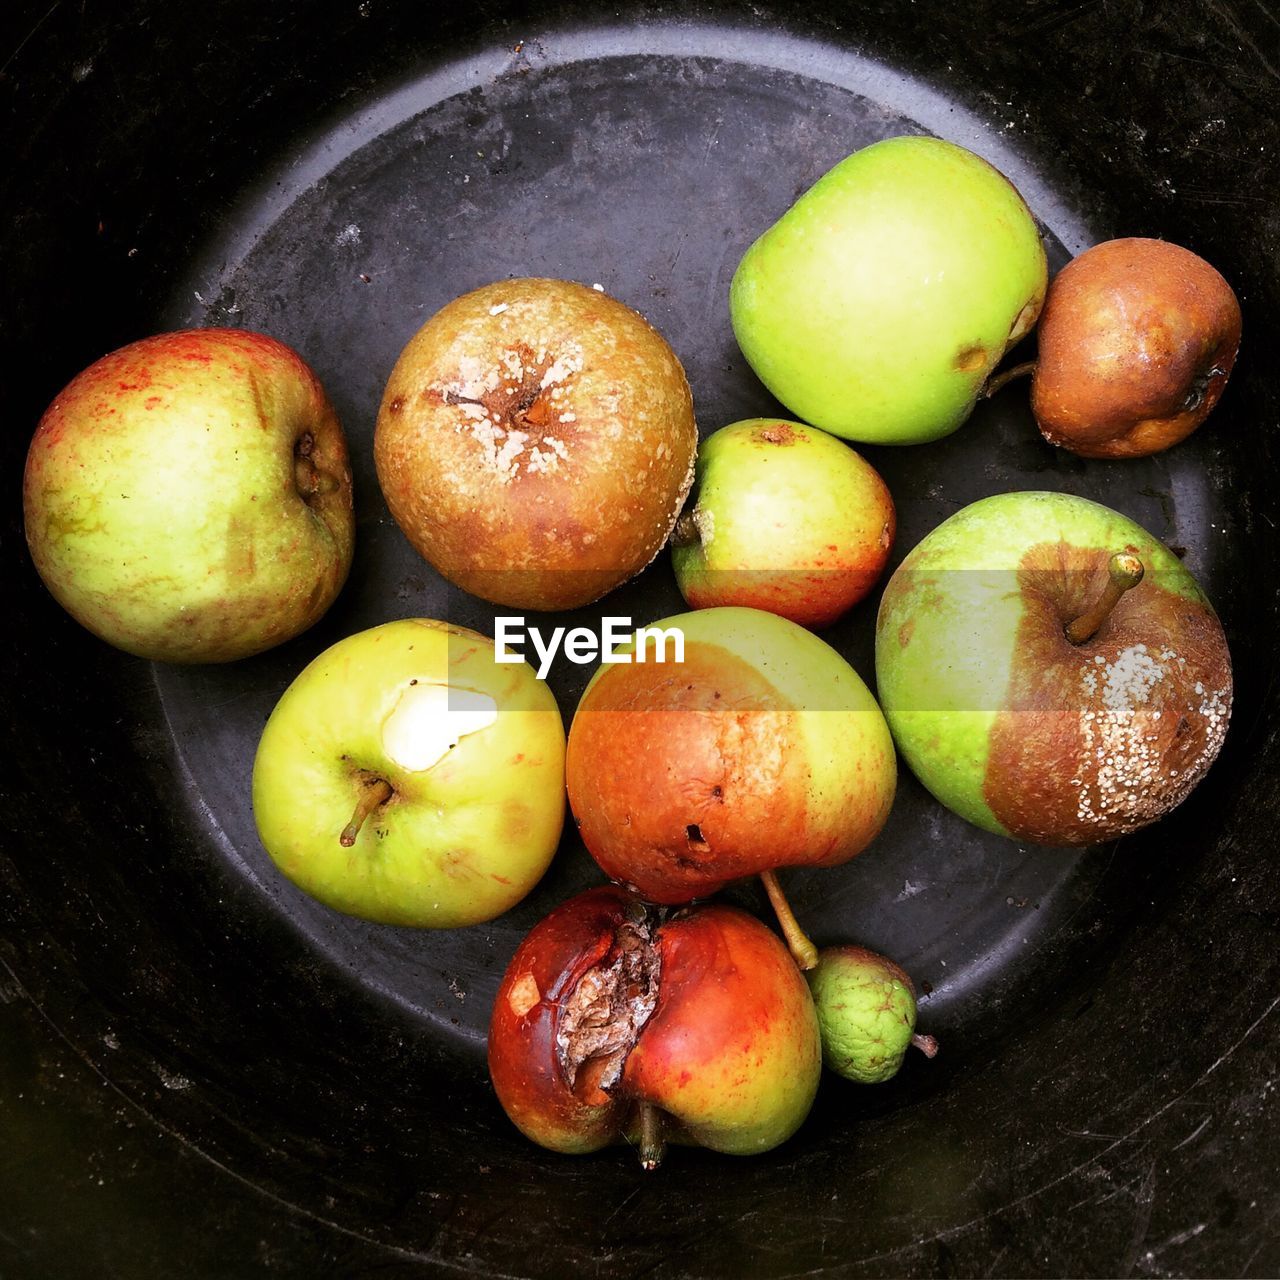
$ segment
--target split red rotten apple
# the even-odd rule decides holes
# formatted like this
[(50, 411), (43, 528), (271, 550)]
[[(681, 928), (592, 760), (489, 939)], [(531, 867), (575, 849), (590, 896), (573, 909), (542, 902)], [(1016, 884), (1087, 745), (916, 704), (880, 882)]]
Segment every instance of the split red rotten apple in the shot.
[(1241, 335), (1241, 309), (1229, 284), (1215, 268), (1194, 253), (1173, 243), (1152, 239), (1126, 238), (1098, 244), (1069, 263), (1050, 285), (1038, 332), (1039, 351), (1032, 384), (1032, 409), (1042, 433), (1049, 442), (1091, 459), (1137, 457), (1159, 452), (1182, 440), (1203, 422), (1220, 397), (1234, 363)]
[(540, 922), (519, 946), (506, 972), (495, 1001), (488, 1042), (489, 1069), (500, 1103), (523, 1134), (548, 1149), (569, 1154), (589, 1153), (621, 1140), (636, 1142), (645, 1168), (657, 1166), (665, 1140), (696, 1144), (728, 1155), (767, 1151), (792, 1135), (810, 1111), (820, 1075), (822, 1050), (815, 1008), (805, 980), (777, 936), (753, 917), (730, 906), (710, 905), (688, 909), (666, 919), (616, 886), (604, 886), (573, 897)]

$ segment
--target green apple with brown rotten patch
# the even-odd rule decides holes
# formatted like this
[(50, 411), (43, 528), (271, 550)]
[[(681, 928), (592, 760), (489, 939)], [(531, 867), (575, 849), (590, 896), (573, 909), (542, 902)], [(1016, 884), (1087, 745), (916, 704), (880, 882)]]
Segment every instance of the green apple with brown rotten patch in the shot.
[(691, 607), (749, 606), (777, 614), (805, 626), (820, 627), (836, 620), (869, 592), (885, 569), (894, 537), (895, 511), (889, 490), (876, 470), (847, 444), (815, 428), (778, 419), (760, 418), (734, 423), (711, 434), (698, 449), (692, 507), (679, 519), (672, 536), (673, 565), (680, 590)]
[(919, 443), (948, 435), (966, 420), (986, 380), (1007, 350), (1033, 328), (1048, 286), (1046, 257), (1034, 219), (1017, 189), (984, 159), (952, 143), (929, 137), (897, 137), (874, 144), (849, 156), (824, 175), (747, 250), (731, 283), (730, 306), (733, 329), (743, 353), (761, 380), (791, 413), (833, 434), (857, 441), (891, 444)]
[(290, 639), (317, 621), (337, 596), (350, 567), (354, 534), (351, 479), (343, 431), (316, 375), (294, 351), (271, 337), (243, 330), (203, 329), (156, 335), (106, 355), (73, 379), (46, 411), (31, 442), (23, 480), (26, 536), (36, 568), (58, 602), (90, 631), (129, 653), (155, 660), (183, 663), (221, 662), (246, 657)]
[(334, 909), (382, 923), (429, 927), (456, 927), (490, 920), (521, 900), (542, 876), (558, 845), (564, 813), (564, 728), (554, 697), (525, 662), (498, 662), (493, 640), (467, 629), (428, 619), (404, 619), (362, 631), (333, 645), (304, 669), (282, 696), (263, 731), (253, 769), (253, 811), (262, 843), (280, 870), (300, 887)]
[(1209, 769), (1224, 739), (1232, 701), (1231, 661), (1221, 623), (1190, 572), (1170, 550), (1125, 515), (1077, 496), (1023, 491), (983, 499), (952, 515), (911, 551), (885, 587), (877, 622), (876, 665), (879, 695), (898, 748), (916, 775), (942, 803), (977, 826), (1029, 843), (1082, 845), (1120, 836), (1153, 822), (1181, 802)]

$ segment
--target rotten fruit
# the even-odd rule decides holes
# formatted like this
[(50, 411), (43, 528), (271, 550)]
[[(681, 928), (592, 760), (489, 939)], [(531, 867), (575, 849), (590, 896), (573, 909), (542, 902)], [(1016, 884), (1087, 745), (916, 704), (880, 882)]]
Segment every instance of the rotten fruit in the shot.
[(570, 804), (587, 848), (607, 874), (653, 902), (673, 904), (712, 894), (732, 880), (788, 866), (833, 866), (854, 857), (878, 834), (888, 817), (897, 780), (893, 744), (879, 707), (855, 671), (832, 647), (793, 622), (759, 610), (726, 607), (694, 611), (663, 620), (656, 628), (680, 628), (685, 638), (684, 662), (677, 667), (652, 662), (601, 666), (584, 692), (570, 728), (566, 771)]
[(1219, 400), (1235, 361), (1241, 334), (1241, 311), (1233, 290), (1218, 271), (1192, 251), (1159, 239), (1129, 238), (1098, 243), (1068, 264), (1051, 283), (1038, 332), (1039, 349), (1032, 382), (1032, 410), (1046, 440), (1088, 458), (1130, 458), (1160, 452), (1185, 438), (1202, 423)]
[(318, 378), (296, 352), (271, 337), (243, 330), (207, 329), (159, 334), (105, 355), (73, 379), (45, 411), (29, 447), (23, 485), (26, 538), (36, 567), (53, 596), (75, 619), (105, 641), (135, 656), (173, 663), (226, 662), (258, 653), (298, 635), (321, 617), (336, 597), (350, 568), (354, 535), (351, 477), (343, 431)]
[(699, 446), (692, 504), (677, 523), (672, 536), (672, 559), (680, 590), (692, 609), (734, 604), (762, 609), (814, 628), (831, 624), (871, 590), (886, 566), (896, 529), (893, 499), (878, 472), (848, 445), (823, 432), (799, 423), (765, 418), (738, 422), (718, 430)]
[(777, 936), (754, 918), (731, 906), (705, 905), (671, 913), (645, 906), (614, 885), (579, 894), (553, 911), (521, 942), (506, 971), (495, 1000), (488, 1041), (488, 1065), (499, 1101), (513, 1122), (533, 1141), (556, 1152), (588, 1153), (625, 1139), (636, 1145), (645, 1168), (657, 1166), (667, 1142), (694, 1144), (737, 1156), (769, 1150), (790, 1137), (803, 1121), (814, 1099), (822, 1067), (817, 1015), (805, 980)]
[(643, 569), (665, 544), (691, 483), (697, 438), (691, 396), (682, 366), (668, 344), (638, 313), (595, 289), (556, 279), (518, 279), (494, 283), (457, 298), (434, 315), (408, 343), (390, 376), (379, 413), (373, 449), (378, 476), (391, 513), (414, 547), (446, 578), (481, 599), (525, 609), (565, 609), (593, 601)]
[(1026, 842), (1077, 846), (1109, 839), (1148, 825), (1182, 802), (1212, 765), (1225, 735), (1232, 702), (1231, 661), (1221, 623), (1189, 571), (1172, 552), (1130, 519), (1101, 505), (1063, 493), (1021, 492), (986, 498), (955, 513), (911, 551), (885, 587), (877, 623), (876, 668), (880, 697), (897, 745), (915, 774), (943, 804), (980, 827)]
[(263, 845), (281, 871), (297, 885), (334, 909), (382, 923), (440, 928), (488, 921), (518, 903), (542, 876), (557, 847), (564, 815), (564, 730), (554, 697), (526, 663), (497, 663), (491, 639), (464, 628), (428, 619), (404, 619), (362, 631), (335, 644), (306, 667), (281, 697), (261, 736), (253, 771), (253, 812)]

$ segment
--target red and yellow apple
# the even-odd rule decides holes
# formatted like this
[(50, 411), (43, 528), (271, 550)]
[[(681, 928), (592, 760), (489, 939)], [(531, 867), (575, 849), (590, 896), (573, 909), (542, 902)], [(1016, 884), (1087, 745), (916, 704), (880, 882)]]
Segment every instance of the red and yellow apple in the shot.
[(895, 510), (889, 490), (876, 470), (848, 445), (823, 432), (796, 422), (763, 418), (734, 423), (713, 433), (698, 448), (692, 507), (681, 516), (672, 535), (673, 565), (680, 590), (692, 609), (736, 604), (766, 610), (806, 626), (821, 627), (833, 622), (869, 592), (886, 566), (895, 533)]
[(788, 1139), (805, 1119), (815, 1095), (822, 1065), (817, 1017), (805, 981), (777, 936), (747, 913), (722, 905), (695, 907), (665, 919), (614, 885), (587, 891), (561, 905), (532, 930), (512, 957), (495, 1000), (488, 1041), (489, 1069), (499, 1101), (519, 1130), (543, 1147), (569, 1154), (589, 1153), (626, 1138), (637, 1143), (646, 1168), (658, 1164), (664, 1140), (692, 1143), (735, 1156), (765, 1151)]
[(72, 380), (45, 412), (29, 447), (23, 489), (26, 536), (36, 568), (58, 602), (84, 626), (116, 647), (144, 658), (177, 663), (223, 662), (246, 657), (290, 639), (317, 621), (337, 596), (350, 567), (354, 536), (351, 479), (343, 430), (315, 374), (293, 350), (271, 337), (243, 330), (205, 329), (162, 334), (141, 340), (103, 357)]
[(653, 902), (673, 904), (712, 894), (732, 880), (787, 866), (834, 866), (858, 854), (882, 829), (892, 804), (897, 772), (892, 740), (878, 705), (854, 670), (833, 648), (795, 623), (757, 609), (715, 608), (678, 615), (653, 625), (684, 634), (683, 663), (639, 661), (602, 665), (586, 688), (570, 726), (567, 760), (569, 802), (586, 846), (606, 873)]

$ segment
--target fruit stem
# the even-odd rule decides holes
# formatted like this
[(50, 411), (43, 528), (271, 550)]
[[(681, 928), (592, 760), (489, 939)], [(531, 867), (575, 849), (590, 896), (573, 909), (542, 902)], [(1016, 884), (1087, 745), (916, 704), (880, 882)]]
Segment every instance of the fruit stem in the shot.
[(351, 820), (340, 834), (339, 841), (342, 847), (347, 848), (354, 846), (363, 823), (372, 811), (388, 801), (393, 793), (393, 787), (385, 780), (379, 778), (372, 782), (365, 783)]
[(931, 1035), (912, 1034), (910, 1043), (922, 1052), (927, 1058), (932, 1059), (937, 1055), (939, 1048), (937, 1040)]
[(1066, 626), (1065, 631), (1066, 637), (1072, 644), (1079, 645), (1092, 638), (1108, 617), (1123, 594), (1140, 583), (1144, 575), (1144, 566), (1139, 557), (1131, 553), (1117, 553), (1111, 556), (1108, 565), (1108, 582), (1101, 595), (1091, 608)]
[(659, 1166), (665, 1153), (665, 1139), (663, 1133), (663, 1114), (657, 1106), (647, 1101), (641, 1101), (639, 1105), (639, 1157), (642, 1168), (646, 1171), (653, 1171)]
[(800, 926), (781, 887), (774, 870), (767, 870), (760, 873), (760, 878), (775, 912), (780, 927), (795, 961), (801, 970), (810, 970), (817, 966), (819, 955), (818, 950)]
[(1008, 383), (1014, 380), (1033, 374), (1038, 363), (1033, 360), (1024, 362), (992, 375), (985, 384), (981, 393), (982, 397), (988, 399), (992, 397)]
[(679, 517), (674, 527), (671, 537), (671, 542), (674, 547), (683, 547), (695, 544), (700, 540), (700, 532), (694, 511), (688, 511)]

